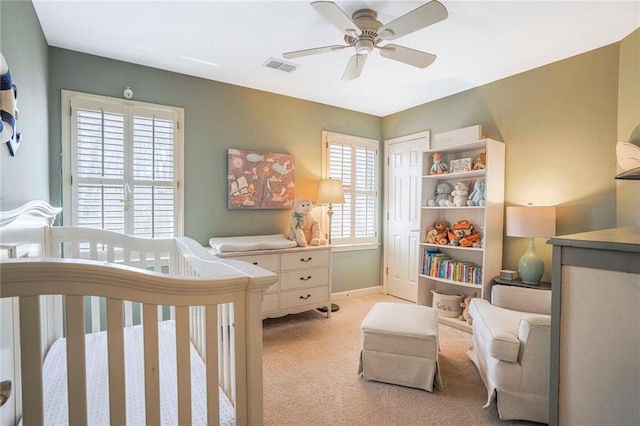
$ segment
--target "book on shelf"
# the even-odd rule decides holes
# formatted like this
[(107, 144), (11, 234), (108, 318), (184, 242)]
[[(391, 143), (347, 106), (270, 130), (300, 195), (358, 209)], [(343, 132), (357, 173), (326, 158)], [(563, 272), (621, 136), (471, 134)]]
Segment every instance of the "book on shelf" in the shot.
[(425, 248), (423, 252), (423, 266), (422, 271), (423, 275), (445, 279), (469, 284), (482, 285), (482, 268), (472, 263), (459, 261), (451, 258), (447, 255), (443, 253), (438, 249), (429, 249)]

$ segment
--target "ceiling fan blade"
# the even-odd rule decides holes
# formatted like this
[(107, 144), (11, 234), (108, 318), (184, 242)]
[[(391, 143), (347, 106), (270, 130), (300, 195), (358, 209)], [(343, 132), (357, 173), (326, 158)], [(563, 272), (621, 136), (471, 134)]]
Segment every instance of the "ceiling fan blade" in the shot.
[(328, 21), (345, 34), (354, 37), (361, 35), (361, 30), (343, 10), (333, 2), (327, 1), (316, 1), (311, 3), (312, 7), (318, 12), (325, 17)]
[(342, 77), (343, 81), (353, 80), (359, 77), (361, 73), (365, 63), (368, 55), (364, 54), (357, 54), (352, 56), (349, 61)]
[(332, 46), (327, 46), (315, 48), (301, 50), (283, 53), (283, 57), (287, 59), (291, 59), (306, 56), (323, 53), (341, 50), (345, 48), (351, 47), (351, 45), (330, 45)]
[(378, 34), (382, 40), (393, 40), (423, 28), (441, 21), (448, 17), (448, 13), (446, 7), (436, 0), (433, 0), (386, 24), (378, 29)]
[(393, 44), (389, 44), (381, 47), (377, 46), (380, 50), (380, 54), (384, 57), (411, 65), (420, 68), (425, 68), (432, 64), (436, 60), (436, 55), (429, 53), (401, 46)]

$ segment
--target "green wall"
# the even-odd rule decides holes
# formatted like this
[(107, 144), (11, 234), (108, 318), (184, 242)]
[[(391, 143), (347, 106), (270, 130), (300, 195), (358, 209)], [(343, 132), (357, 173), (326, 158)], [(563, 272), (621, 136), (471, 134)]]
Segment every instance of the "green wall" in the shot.
[[(616, 159), (615, 154), (617, 113), (618, 61), (619, 44), (614, 44), (417, 107), (383, 118), (383, 140), (431, 128), (432, 134), (481, 123), (485, 135), (506, 143), (505, 205), (525, 205), (530, 202), (537, 205), (557, 205), (557, 235), (616, 227)], [(519, 256), (526, 250), (526, 239), (505, 237), (503, 253), (503, 268), (516, 270)], [(545, 279), (550, 280), (551, 248), (541, 240), (535, 246), (547, 264)]]
[[(60, 92), (64, 89), (122, 98), (122, 91), (128, 85), (134, 90), (134, 100), (183, 107), (185, 112), (185, 234), (205, 245), (212, 236), (254, 235), (287, 232), (290, 221), (290, 210), (241, 211), (228, 209), (226, 196), (227, 148), (242, 148), (294, 154), (296, 161), (296, 196), (305, 196), (314, 199), (321, 173), (321, 131), (325, 130), (381, 140), (380, 118), (334, 107), (118, 61), (57, 48), (49, 48), (50, 83), (49, 121), (51, 132), (51, 198), (55, 204), (61, 205), (61, 163)], [(380, 285), (380, 249), (336, 254), (334, 258), (334, 293)], [(276, 72), (265, 68), (263, 72)]]
[(19, 117), (16, 124), (17, 131), (23, 135), (22, 142), (16, 156), (12, 158), (6, 145), (0, 146), (0, 200), (8, 201), (34, 199), (49, 200), (48, 166), (49, 162), (48, 147), (47, 90), (48, 47), (32, 4), (24, 1), (1, 1), (0, 6), (0, 50), (8, 63), (12, 78), (18, 89), (18, 101)]
[[(620, 42), (619, 80), (618, 123), (618, 141), (631, 142), (640, 147), (640, 29), (638, 29)], [(627, 180), (617, 180), (617, 226), (640, 226), (640, 182)]]

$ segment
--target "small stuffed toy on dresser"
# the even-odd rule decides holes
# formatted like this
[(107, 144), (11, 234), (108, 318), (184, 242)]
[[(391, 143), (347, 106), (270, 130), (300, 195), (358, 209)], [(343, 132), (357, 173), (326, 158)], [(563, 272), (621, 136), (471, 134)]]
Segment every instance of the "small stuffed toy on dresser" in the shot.
[(291, 223), (289, 233), (289, 239), (297, 242), (298, 246), (303, 247), (310, 245), (315, 246), (328, 244), (326, 240), (321, 233), (319, 225), (317, 221), (311, 212), (314, 206), (311, 200), (304, 198), (296, 198), (293, 203), (293, 207)]

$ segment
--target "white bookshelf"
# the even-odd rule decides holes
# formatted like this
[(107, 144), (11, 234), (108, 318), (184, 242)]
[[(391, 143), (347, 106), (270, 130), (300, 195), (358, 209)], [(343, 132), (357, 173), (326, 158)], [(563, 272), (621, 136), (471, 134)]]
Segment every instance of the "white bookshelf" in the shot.
[[(478, 297), (489, 299), (491, 279), (499, 275), (502, 263), (504, 200), (504, 172), (505, 148), (504, 143), (490, 139), (484, 139), (474, 142), (430, 149), (424, 153), (422, 185), (421, 234), (417, 304), (432, 306), (433, 302), (432, 290), (440, 293), (469, 295), (476, 291)], [(469, 263), (482, 268), (482, 278), (477, 284), (458, 281), (431, 276), (423, 271), (424, 251), (436, 249), (452, 259)], [(427, 201), (434, 196), (438, 183), (446, 181), (453, 185), (460, 181), (468, 182), (470, 195), (475, 184), (480, 179), (485, 179), (486, 206), (436, 207), (427, 207)], [(446, 220), (452, 227), (458, 220), (469, 220), (477, 231), (480, 231), (483, 243), (482, 248), (432, 244), (426, 243), (427, 229), (439, 220)], [(436, 175), (428, 174), (432, 164), (432, 156), (435, 151), (441, 153), (447, 165), (454, 159), (472, 158), (474, 162), (480, 152), (486, 152), (486, 169), (460, 173), (451, 173)], [(440, 316), (441, 322), (469, 331), (469, 326), (459, 319)]]

